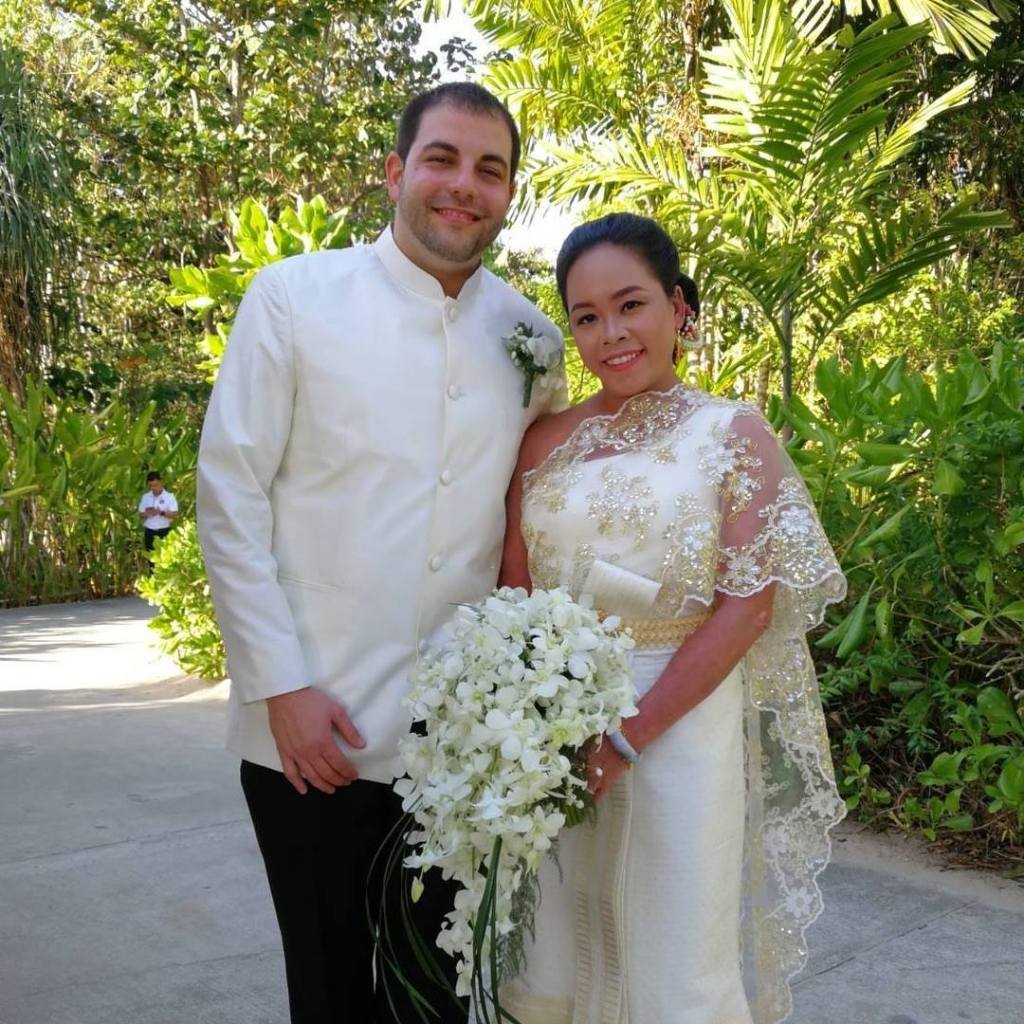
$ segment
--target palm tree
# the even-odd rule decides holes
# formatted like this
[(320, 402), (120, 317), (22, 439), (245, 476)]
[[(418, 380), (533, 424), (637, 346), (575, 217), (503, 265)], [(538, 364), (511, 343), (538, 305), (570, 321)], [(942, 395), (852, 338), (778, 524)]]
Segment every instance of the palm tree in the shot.
[[(850, 24), (836, 28), (836, 6), (829, 0), (720, 0), (714, 22), (707, 4), (687, 3), (692, 22), (712, 26), (718, 42), (701, 50), (698, 73), (688, 80), (688, 62), (670, 25), (661, 38), (664, 8), (655, 1), (581, 3), (576, 0), (476, 0), (468, 6), (493, 42), (522, 50), (521, 57), (493, 64), (488, 83), (550, 138), (533, 156), (531, 185), (538, 196), (558, 202), (623, 200), (655, 213), (672, 226), (678, 242), (692, 256), (711, 302), (728, 283), (740, 289), (763, 315), (781, 350), (784, 403), (793, 395), (793, 332), (802, 324), (818, 346), (857, 308), (890, 295), (913, 273), (951, 254), (967, 233), (1009, 223), (1002, 214), (978, 212), (970, 194), (933, 220), (896, 195), (894, 173), (931, 120), (966, 100), (974, 85), (970, 78), (894, 121), (889, 112), (913, 83), (913, 50), (931, 34), (942, 45), (981, 48), (991, 35), (992, 12), (979, 2), (899, 4), (904, 13), (929, 11), (929, 20), (907, 27), (892, 13), (856, 32)], [(644, 65), (642, 41), (656, 66)]]
[[(818, 346), (858, 308), (891, 295), (914, 273), (952, 254), (965, 235), (982, 229), (1011, 226), (1004, 213), (979, 211), (970, 193), (933, 219), (893, 191), (893, 171), (913, 151), (919, 134), (934, 118), (967, 100), (975, 85), (970, 77), (894, 122), (887, 113), (890, 103), (911, 81), (914, 45), (928, 33), (925, 25), (902, 27), (893, 15), (877, 21), (858, 34), (848, 27), (827, 36), (824, 23), (801, 22), (774, 0), (733, 0), (727, 4), (734, 35), (707, 54), (704, 123), (717, 138), (705, 155), (720, 162), (722, 189), (711, 205), (703, 205), (709, 191), (698, 183), (679, 204), (689, 218), (688, 245), (711, 275), (733, 282), (755, 301), (778, 339), (782, 355), (783, 399), (787, 406), (792, 393), (794, 326), (802, 321)], [(815, 4), (808, 4), (800, 14), (813, 16)]]
[(0, 45), (0, 385), (21, 397), (25, 377), (40, 370), (47, 352), (72, 320), (72, 298), (68, 284), (72, 253), (72, 222), (68, 213), (71, 195), (66, 159), (57, 141), (47, 130), (40, 96), (17, 51)]

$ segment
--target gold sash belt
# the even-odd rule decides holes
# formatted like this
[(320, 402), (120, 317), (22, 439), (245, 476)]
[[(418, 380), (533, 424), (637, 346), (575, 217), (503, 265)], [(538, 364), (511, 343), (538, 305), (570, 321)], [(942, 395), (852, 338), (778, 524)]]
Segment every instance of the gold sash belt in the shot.
[(629, 632), (635, 641), (636, 648), (671, 648), (678, 647), (710, 617), (710, 611), (678, 619), (623, 619), (620, 628)]

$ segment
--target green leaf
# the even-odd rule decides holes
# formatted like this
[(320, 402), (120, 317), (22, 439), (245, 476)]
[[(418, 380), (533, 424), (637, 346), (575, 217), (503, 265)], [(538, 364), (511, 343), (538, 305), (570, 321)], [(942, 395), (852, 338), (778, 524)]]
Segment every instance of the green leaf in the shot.
[(933, 493), (945, 496), (952, 496), (961, 493), (966, 485), (963, 479), (957, 470), (950, 462), (941, 459), (937, 461), (932, 487)]
[(28, 485), (18, 485), (0, 492), (0, 503), (13, 503), (16, 499), (20, 499), (39, 492), (40, 488), (38, 484), (32, 484)]
[(813, 413), (799, 397), (794, 396), (788, 409), (782, 409), (783, 415), (797, 433), (806, 440), (812, 440), (821, 444), (830, 454), (835, 451), (838, 444), (838, 436)]
[(987, 621), (984, 621), (957, 634), (957, 641), (964, 644), (972, 645), (980, 643), (984, 634)]
[(1018, 623), (1024, 624), (1024, 600), (1017, 600), (1003, 607), (998, 613), (1001, 616), (1009, 618)]
[(888, 483), (892, 473), (891, 466), (871, 466), (869, 467), (860, 467), (845, 471), (841, 474), (844, 479), (857, 486), (879, 489), (883, 487)]
[(996, 784), (998, 790), (1003, 799), (1010, 805), (1019, 810), (1024, 809), (1024, 752), (1006, 762)]
[(819, 391), (826, 400), (833, 415), (841, 421), (848, 419), (851, 414), (848, 378), (841, 371), (836, 357), (832, 356), (827, 359), (819, 361), (815, 369), (815, 380)]
[(977, 581), (983, 584), (984, 602), (986, 610), (990, 612), (994, 597), (994, 570), (991, 562), (988, 558), (984, 558), (978, 564), (974, 574)]
[(875, 625), (876, 633), (883, 641), (889, 637), (891, 629), (890, 603), (887, 595), (883, 595), (875, 609)]
[(989, 736), (998, 737), (1013, 734), (1024, 736), (1024, 723), (1006, 693), (996, 687), (986, 687), (978, 694), (977, 705), (979, 711), (985, 719)]
[(960, 781), (960, 768), (966, 755), (963, 751), (953, 753), (941, 753), (936, 756), (928, 769), (919, 773), (917, 778), (923, 785), (934, 786), (954, 785)]
[(867, 635), (869, 623), (868, 608), (871, 595), (871, 588), (862, 596), (850, 614), (850, 621), (847, 629), (837, 649), (837, 657), (844, 658), (861, 646)]
[(956, 369), (939, 375), (936, 385), (936, 399), (940, 413), (945, 420), (954, 421), (962, 408), (967, 397), (969, 388), (968, 382), (960, 371)]
[(968, 386), (964, 404), (969, 406), (977, 403), (985, 398), (989, 392), (992, 383), (982, 363), (974, 353), (968, 350), (961, 353), (958, 366), (968, 382)]
[(916, 453), (915, 449), (907, 445), (897, 444), (869, 443), (861, 443), (856, 446), (857, 453), (868, 463), (875, 466), (891, 466), (907, 462), (914, 457)]
[(867, 549), (879, 543), (891, 540), (898, 536), (900, 531), (900, 524), (905, 515), (910, 511), (911, 506), (906, 504), (855, 545), (859, 549)]
[(938, 827), (950, 831), (962, 832), (971, 830), (974, 826), (974, 819), (970, 814), (964, 813), (941, 820)]

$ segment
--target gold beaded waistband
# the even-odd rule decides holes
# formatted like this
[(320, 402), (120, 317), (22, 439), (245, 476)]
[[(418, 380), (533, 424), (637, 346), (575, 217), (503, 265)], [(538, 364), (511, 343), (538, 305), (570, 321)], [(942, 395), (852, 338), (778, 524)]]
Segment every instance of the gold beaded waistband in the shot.
[(634, 640), (636, 648), (670, 648), (679, 646), (709, 618), (710, 611), (696, 615), (674, 619), (637, 619), (623, 618), (620, 628), (629, 632)]

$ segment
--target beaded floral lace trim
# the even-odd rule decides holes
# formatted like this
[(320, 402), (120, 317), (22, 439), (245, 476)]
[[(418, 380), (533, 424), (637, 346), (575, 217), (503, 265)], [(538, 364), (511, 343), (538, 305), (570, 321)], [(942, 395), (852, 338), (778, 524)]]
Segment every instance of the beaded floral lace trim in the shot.
[(617, 412), (589, 417), (579, 423), (566, 440), (552, 451), (538, 466), (523, 474), (523, 493), (544, 504), (549, 511), (556, 512), (565, 507), (564, 494), (581, 479), (576, 465), (595, 456), (631, 450), (647, 450), (655, 463), (665, 464), (674, 461), (674, 439), (670, 436), (692, 412), (714, 400), (711, 396), (681, 383), (664, 392), (645, 392), (627, 399)]

